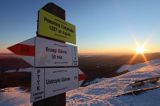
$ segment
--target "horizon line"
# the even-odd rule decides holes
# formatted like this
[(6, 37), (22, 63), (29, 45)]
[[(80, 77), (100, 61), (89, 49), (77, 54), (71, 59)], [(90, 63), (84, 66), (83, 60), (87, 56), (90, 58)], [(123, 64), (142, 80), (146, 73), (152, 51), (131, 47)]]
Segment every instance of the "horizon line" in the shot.
[[(120, 52), (115, 52), (111, 53), (112, 52), (108, 53), (78, 53), (79, 56), (84, 55), (134, 55), (136, 53), (132, 53)], [(4, 53), (0, 53), (0, 55), (15, 55), (17, 54), (6, 52), (7, 53), (2, 52)], [(143, 53), (146, 54), (159, 53), (160, 53), (159, 51), (157, 52), (153, 52)], [(18, 54), (17, 56), (19, 56)]]

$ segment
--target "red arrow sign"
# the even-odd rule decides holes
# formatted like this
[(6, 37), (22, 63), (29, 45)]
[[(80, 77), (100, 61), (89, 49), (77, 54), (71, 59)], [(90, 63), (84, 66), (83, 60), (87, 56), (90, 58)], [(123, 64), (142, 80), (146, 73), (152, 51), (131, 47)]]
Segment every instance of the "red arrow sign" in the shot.
[(80, 81), (84, 80), (83, 81), (86, 79), (86, 75), (84, 74), (79, 74), (78, 76), (78, 80)]
[(17, 55), (21, 56), (22, 60), (23, 59), (28, 63), (33, 66), (34, 66), (34, 62), (35, 52), (35, 37), (34, 37), (30, 39), (29, 39), (14, 45), (8, 48), (8, 49)]
[(35, 46), (31, 45), (19, 44), (15, 44), (17, 45), (14, 45), (8, 48), (10, 50), (14, 53), (18, 55), (29, 56), (35, 56)]
[[(34, 37), (30, 39), (29, 39), (17, 44), (10, 47), (8, 49), (17, 55), (21, 56), (24, 60), (33, 66), (40, 67), (47, 67), (64, 66), (78, 66), (77, 49), (77, 48), (78, 47), (67, 44), (55, 41), (42, 38), (38, 37)], [(59, 53), (62, 52), (64, 53)], [(63, 59), (58, 59), (61, 58)], [(59, 50), (61, 51), (58, 51)]]

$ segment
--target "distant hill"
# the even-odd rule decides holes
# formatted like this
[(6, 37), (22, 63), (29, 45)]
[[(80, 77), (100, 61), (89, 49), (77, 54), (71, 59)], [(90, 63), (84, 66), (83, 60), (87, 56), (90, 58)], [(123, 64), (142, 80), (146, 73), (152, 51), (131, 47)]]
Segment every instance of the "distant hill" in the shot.
[(12, 69), (16, 69), (14, 70), (21, 68), (26, 68), (31, 67), (29, 64), (19, 57), (15, 55), (11, 54), (0, 54), (0, 70), (1, 72), (6, 71)]
[[(86, 74), (89, 80), (92, 79), (100, 77), (108, 77), (106, 78), (113, 77), (121, 74), (115, 71), (121, 67), (121, 66), (125, 64), (127, 65), (133, 56), (134, 55), (80, 55), (79, 58), (79, 66), (82, 71)], [(15, 55), (11, 54), (0, 54), (0, 71), (6, 71), (12, 69), (26, 68), (31, 67), (29, 64), (19, 57)], [(149, 60), (159, 58), (160, 58), (160, 53), (152, 53), (148, 54), (145, 54), (145, 55), (148, 61)], [(135, 59), (132, 64), (134, 64), (144, 62), (143, 56), (139, 55)]]
[[(81, 55), (83, 56), (79, 56), (79, 66), (83, 72), (87, 75), (88, 79), (93, 79), (99, 77), (107, 77), (107, 78), (116, 76), (120, 74), (121, 73), (117, 73), (116, 70), (120, 68), (122, 65), (127, 64), (125, 65), (129, 64), (130, 65), (138, 63), (145, 62), (143, 57), (141, 56), (143, 55), (137, 55), (137, 56), (134, 61), (130, 64), (129, 63), (129, 62), (134, 55), (112, 55), (114, 56), (110, 55), (111, 56), (107, 55), (94, 55), (96, 56), (88, 55)], [(149, 54), (145, 54), (145, 56), (148, 61), (154, 59), (160, 58), (160, 53), (151, 53)]]

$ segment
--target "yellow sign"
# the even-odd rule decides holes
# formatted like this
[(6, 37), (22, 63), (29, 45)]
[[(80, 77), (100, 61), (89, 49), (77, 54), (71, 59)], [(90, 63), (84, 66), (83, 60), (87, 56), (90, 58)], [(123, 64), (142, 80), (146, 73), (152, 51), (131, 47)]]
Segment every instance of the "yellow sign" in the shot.
[(39, 12), (39, 19), (38, 30), (38, 34), (42, 36), (51, 38), (67, 42), (71, 43), (76, 44), (76, 37), (75, 26), (55, 16), (42, 9), (40, 9)]

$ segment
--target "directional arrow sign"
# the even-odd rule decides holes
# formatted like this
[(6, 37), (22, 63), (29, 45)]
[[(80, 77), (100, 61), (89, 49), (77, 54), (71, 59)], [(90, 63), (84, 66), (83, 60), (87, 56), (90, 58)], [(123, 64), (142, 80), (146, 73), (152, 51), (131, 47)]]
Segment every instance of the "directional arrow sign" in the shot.
[(33, 66), (34, 66), (34, 62), (35, 50), (35, 38), (30, 38), (32, 39), (29, 39), (25, 41), (19, 43), (8, 48), (8, 49), (17, 55), (22, 56), (22, 57), (25, 61)]
[(31, 45), (19, 44), (17, 44), (9, 48), (8, 49), (12, 51), (17, 55), (31, 56), (34, 56), (35, 54), (35, 46)]
[(35, 66), (39, 67), (43, 67), (58, 66), (78, 66), (78, 62), (77, 47), (75, 46), (70, 45), (55, 41), (51, 40), (49, 40), (42, 38), (38, 38), (37, 36), (36, 41), (36, 53), (35, 62)]
[(33, 102), (47, 98), (53, 96), (63, 93), (68, 91), (79, 87), (80, 85), (86, 78), (83, 72), (78, 68), (35, 68), (33, 72), (32, 70), (32, 80), (31, 97), (31, 101)]
[(63, 43), (55, 41), (42, 38), (38, 37), (35, 37), (30, 39), (12, 46), (7, 49), (11, 50), (14, 53), (18, 55), (22, 56), (23, 59), (27, 62), (33, 66), (40, 67), (46, 67), (63, 66), (78, 66), (78, 62), (77, 47), (72, 45), (70, 45)]

